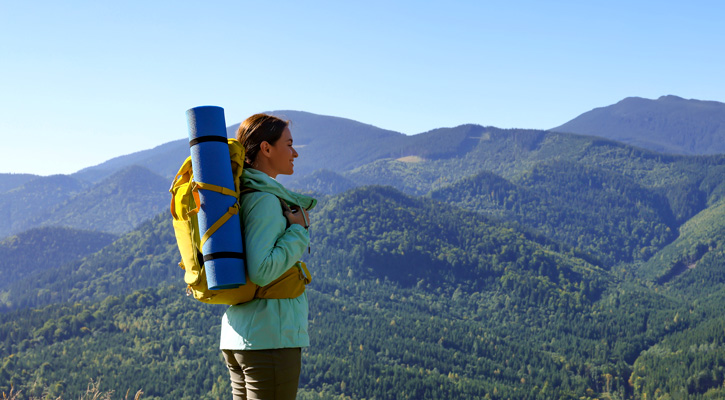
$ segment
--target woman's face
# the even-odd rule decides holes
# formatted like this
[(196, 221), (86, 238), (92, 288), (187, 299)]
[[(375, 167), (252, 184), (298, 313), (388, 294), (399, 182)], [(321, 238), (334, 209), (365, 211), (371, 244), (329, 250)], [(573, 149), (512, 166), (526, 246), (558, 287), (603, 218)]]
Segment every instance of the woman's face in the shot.
[(274, 174), (274, 178), (277, 174), (288, 175), (292, 175), (294, 172), (294, 159), (298, 157), (298, 154), (293, 147), (293, 141), (291, 132), (287, 126), (281, 136), (275, 143), (276, 144), (270, 146), (269, 156), (268, 160), (271, 174), (270, 175)]

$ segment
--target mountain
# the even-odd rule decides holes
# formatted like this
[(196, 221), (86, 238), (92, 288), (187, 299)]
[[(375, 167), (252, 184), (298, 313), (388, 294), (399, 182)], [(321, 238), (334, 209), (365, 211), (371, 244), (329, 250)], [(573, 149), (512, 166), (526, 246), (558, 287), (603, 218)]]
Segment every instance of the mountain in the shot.
[(40, 177), (32, 174), (24, 174), (2, 173), (0, 176), (0, 193), (3, 193), (22, 185), (27, 182), (31, 180)]
[[(406, 136), (400, 133), (382, 129), (348, 119), (289, 110), (269, 111), (269, 113), (290, 121), (296, 148), (301, 155), (295, 164), (297, 176), (303, 176), (322, 168), (337, 170), (345, 170), (397, 152), (401, 142)], [(130, 165), (138, 165), (143, 166), (160, 175), (172, 179), (181, 164), (190, 154), (185, 132), (180, 132), (179, 137), (184, 138), (161, 145), (154, 148), (114, 158), (96, 166), (86, 168), (72, 175), (78, 179), (93, 182), (97, 182)], [(227, 137), (235, 137), (239, 122), (227, 127)], [(350, 143), (355, 143), (354, 149), (350, 148)]]
[(71, 176), (81, 180), (96, 183), (101, 181), (123, 169), (134, 165), (144, 167), (163, 177), (170, 179), (175, 175), (185, 158), (190, 156), (188, 142), (187, 138), (162, 144), (152, 149), (145, 150), (122, 156), (117, 157), (95, 166), (82, 169)]
[[(539, 163), (560, 160), (595, 165), (607, 171), (629, 177), (645, 188), (661, 187), (679, 224), (703, 209), (713, 196), (725, 196), (725, 188), (722, 177), (725, 173), (725, 157), (709, 156), (701, 159), (655, 153), (613, 141), (594, 137), (533, 130), (503, 129), (470, 125), (439, 129), (409, 137), (381, 132), (376, 128), (327, 117), (314, 118), (304, 113), (291, 115), (304, 122), (308, 117), (320, 125), (329, 120), (342, 125), (349, 124), (352, 134), (335, 139), (329, 131), (316, 142), (307, 144), (310, 133), (318, 129), (317, 125), (301, 124), (299, 139), (301, 156), (296, 166), (300, 167), (293, 177), (279, 177), (283, 182), (296, 190), (335, 194), (356, 186), (373, 185), (390, 185), (409, 194), (423, 195), (484, 171), (490, 171), (508, 179), (523, 175)], [(46, 218), (54, 219), (53, 224), (70, 223), (61, 221), (63, 215), (50, 217), (49, 211), (59, 206), (56, 202), (47, 202), (25, 213), (12, 213), (24, 216), (21, 221), (11, 221), (5, 235), (42, 225)], [(156, 178), (155, 195), (148, 199), (146, 218), (166, 207), (168, 201), (162, 193), (169, 182)], [(22, 186), (0, 195), (0, 204), (5, 198), (18, 203), (9, 207), (28, 207), (27, 199), (11, 194), (24, 191)], [(65, 201), (77, 194), (72, 184), (48, 189), (58, 194), (53, 200)], [(367, 153), (361, 156), (357, 146), (345, 146), (353, 136), (370, 137)], [(174, 170), (178, 167), (177, 161), (164, 152), (156, 155), (159, 165), (164, 163)], [(120, 233), (139, 221), (108, 221), (118, 229), (106, 231)], [(341, 155), (339, 169), (327, 169), (334, 163), (333, 156)], [(90, 199), (99, 198), (98, 204), (103, 203), (103, 195), (91, 194)], [(304, 168), (314, 171), (304, 175)], [(77, 180), (85, 189), (89, 186)]]
[(603, 137), (666, 153), (683, 154), (725, 154), (725, 103), (712, 101), (688, 100), (670, 95), (653, 100), (636, 97), (629, 97), (613, 105), (594, 109), (581, 115), (562, 125), (552, 129), (554, 131), (575, 133)]
[(4, 222), (0, 227), (0, 237), (42, 226), (60, 226), (118, 234), (127, 232), (143, 221), (154, 216), (168, 207), (170, 196), (168, 192), (169, 181), (141, 166), (131, 166), (116, 172), (99, 183), (92, 185), (68, 175), (59, 175), (35, 178), (5, 193), (0, 193), (0, 216)]
[[(442, 128), (410, 136), (348, 119), (289, 110), (276, 110), (269, 113), (291, 121), (291, 126), (300, 157), (296, 162), (297, 176), (293, 178), (282, 177), (283, 181), (289, 182), (322, 168), (338, 171), (346, 171), (383, 158), (423, 157), (429, 159), (447, 158), (464, 155), (475, 143), (485, 129), (481, 126), (468, 124), (452, 128)], [(658, 151), (679, 154), (713, 154), (725, 152), (725, 104), (711, 101), (685, 100), (675, 96), (664, 96), (656, 100), (633, 97), (624, 99), (617, 104), (592, 110), (552, 130), (603, 137)], [(101, 164), (78, 171), (73, 176), (84, 181), (97, 182), (130, 165), (141, 165), (164, 177), (171, 178), (189, 153), (185, 132), (179, 132), (179, 140), (163, 144), (155, 148), (117, 157)], [(234, 138), (239, 122), (227, 127), (227, 135)], [(536, 146), (535, 142), (519, 144), (525, 146)]]
[[(280, 110), (268, 112), (289, 121), (299, 155), (295, 165), (295, 177), (280, 177), (283, 182), (292, 182), (320, 169), (326, 169), (338, 172), (350, 170), (377, 160), (388, 158), (422, 157), (433, 159), (456, 157), (465, 154), (484, 128), (477, 125), (464, 125), (452, 128), (442, 128), (411, 136), (365, 124), (348, 119), (289, 110)], [(185, 158), (189, 156), (188, 142), (185, 138), (150, 149), (115, 158), (96, 166), (90, 167), (73, 174), (75, 178), (91, 182), (97, 182), (109, 176), (120, 169), (132, 165), (143, 166), (164, 177), (172, 178)], [(227, 126), (227, 135), (233, 138), (240, 123)]]
[(286, 186), (293, 190), (304, 191), (329, 195), (338, 194), (358, 186), (355, 183), (332, 171), (325, 169), (321, 169), (291, 182)]
[(481, 127), (480, 134), (471, 143), (471, 149), (461, 156), (432, 160), (421, 157), (407, 157), (399, 159), (382, 159), (342, 173), (343, 177), (359, 185), (381, 184), (393, 186), (409, 194), (423, 195), (486, 171), (507, 179), (519, 179), (542, 163), (567, 162), (594, 167), (630, 180), (642, 187), (659, 191), (666, 197), (677, 223), (682, 223), (724, 195), (725, 187), (725, 155), (690, 157), (657, 153), (610, 140), (588, 136), (529, 130), (505, 130)]
[(86, 183), (70, 176), (62, 175), (54, 175), (45, 177), (36, 177), (6, 192), (0, 194), (0, 232), (0, 238), (32, 227), (29, 222), (37, 216), (45, 213), (57, 205), (67, 200), (76, 194), (81, 192), (88, 187)]
[(32, 221), (34, 225), (66, 226), (81, 229), (87, 229), (116, 234), (120, 234), (130, 231), (138, 224), (157, 215), (161, 211), (168, 208), (170, 197), (168, 190), (169, 181), (141, 166), (130, 166), (109, 177), (85, 191), (57, 205), (46, 214), (39, 215)]

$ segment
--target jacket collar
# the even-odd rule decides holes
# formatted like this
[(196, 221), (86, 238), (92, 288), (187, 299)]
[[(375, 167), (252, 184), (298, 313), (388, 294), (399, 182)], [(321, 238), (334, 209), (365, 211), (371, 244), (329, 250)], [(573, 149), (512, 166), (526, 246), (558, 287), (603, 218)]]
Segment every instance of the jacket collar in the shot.
[(317, 204), (317, 200), (311, 197), (290, 191), (275, 179), (265, 173), (252, 168), (245, 168), (242, 175), (243, 185), (256, 190), (270, 193), (284, 200), (291, 205), (297, 205), (308, 210), (313, 208)]

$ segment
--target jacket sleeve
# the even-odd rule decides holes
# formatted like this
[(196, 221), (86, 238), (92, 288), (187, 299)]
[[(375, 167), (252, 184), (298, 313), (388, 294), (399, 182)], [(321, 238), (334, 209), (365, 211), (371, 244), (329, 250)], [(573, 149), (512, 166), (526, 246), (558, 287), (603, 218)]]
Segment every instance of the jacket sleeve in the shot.
[(258, 192), (244, 196), (243, 209), (243, 224), (246, 259), (246, 266), (249, 278), (252, 282), (260, 286), (265, 286), (279, 277), (301, 258), (309, 242), (309, 234), (302, 226), (295, 224), (285, 229), (287, 221), (283, 215), (281, 206), (278, 198), (271, 194), (262, 192)]

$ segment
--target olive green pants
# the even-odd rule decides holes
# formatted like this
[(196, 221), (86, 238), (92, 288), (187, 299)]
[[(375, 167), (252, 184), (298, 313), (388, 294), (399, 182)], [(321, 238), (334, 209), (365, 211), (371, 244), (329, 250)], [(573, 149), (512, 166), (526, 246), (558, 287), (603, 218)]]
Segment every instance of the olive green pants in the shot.
[(230, 376), (233, 400), (295, 400), (299, 381), (301, 365), (301, 348), (284, 348), (282, 349), (256, 350), (222, 350)]

